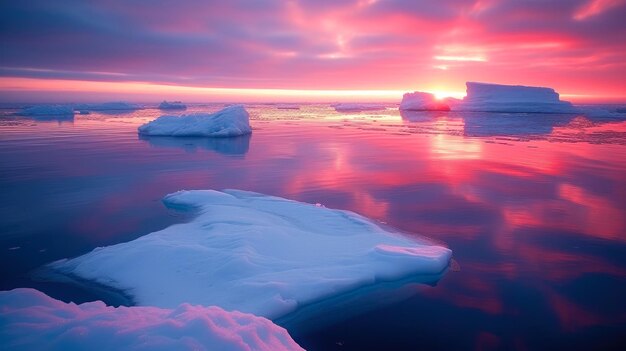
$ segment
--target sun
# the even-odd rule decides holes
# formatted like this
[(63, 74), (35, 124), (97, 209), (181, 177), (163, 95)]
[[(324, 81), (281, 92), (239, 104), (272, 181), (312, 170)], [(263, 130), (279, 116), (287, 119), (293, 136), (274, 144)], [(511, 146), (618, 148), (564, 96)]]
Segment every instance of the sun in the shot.
[(452, 97), (453, 98), (461, 99), (467, 94), (464, 92), (451, 91), (437, 90), (433, 90), (435, 91), (430, 91), (434, 96), (436, 100), (442, 100), (446, 98)]

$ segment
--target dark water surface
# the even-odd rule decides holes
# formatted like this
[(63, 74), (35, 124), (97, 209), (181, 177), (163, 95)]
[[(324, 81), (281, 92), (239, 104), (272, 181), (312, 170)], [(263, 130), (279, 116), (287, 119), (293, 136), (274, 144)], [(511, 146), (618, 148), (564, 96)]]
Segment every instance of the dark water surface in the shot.
[[(120, 243), (187, 219), (164, 209), (160, 200), (166, 194), (183, 189), (244, 189), (342, 209), (351, 210), (406, 231), (442, 241), (452, 249), (458, 266), (433, 287), (407, 283), (398, 289), (399, 298), (392, 301), (369, 300), (360, 312), (341, 308), (288, 326), (292, 337), (309, 350), (593, 350), (626, 349), (626, 195), (626, 115), (593, 113), (596, 117), (548, 115), (413, 113), (402, 116), (395, 110), (340, 115), (328, 106), (304, 106), (299, 110), (281, 110), (269, 105), (248, 106), (252, 116), (253, 136), (230, 139), (172, 138), (138, 138), (136, 126), (162, 114), (155, 108), (124, 113), (77, 115), (73, 118), (31, 118), (12, 116), (7, 108), (0, 113), (0, 290), (32, 286), (60, 299), (80, 302), (104, 297), (96, 291), (33, 280), (30, 272), (45, 263), (86, 253), (96, 247)], [(189, 110), (215, 111), (220, 105), (194, 106)], [(114, 297), (103, 298), (114, 304)]]

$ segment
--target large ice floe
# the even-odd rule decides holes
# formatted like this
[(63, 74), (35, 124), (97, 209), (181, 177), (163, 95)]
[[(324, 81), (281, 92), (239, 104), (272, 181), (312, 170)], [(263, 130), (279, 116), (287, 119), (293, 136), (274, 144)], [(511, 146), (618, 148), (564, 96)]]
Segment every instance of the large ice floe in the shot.
[(444, 101), (436, 99), (434, 95), (430, 93), (416, 91), (412, 93), (404, 93), (399, 109), (401, 110), (416, 111), (450, 111), (450, 105)]
[(435, 281), (445, 273), (451, 258), (451, 249), (404, 236), (383, 227), (355, 213), (241, 190), (196, 190), (176, 192), (165, 197), (163, 201), (168, 208), (197, 212), (195, 219), (187, 223), (174, 225), (129, 242), (101, 248), (76, 258), (54, 262), (47, 266), (55, 273), (101, 284), (126, 292), (136, 304), (172, 308), (184, 303), (218, 306), (227, 310), (236, 310), (274, 319), (284, 316), (302, 306), (380, 283), (410, 278), (427, 277), (429, 281)]
[(466, 96), (461, 103), (454, 107), (453, 110), (463, 111), (486, 112), (523, 113), (575, 113), (576, 109), (568, 102), (560, 100), (559, 94), (550, 88), (513, 85), (505, 85), (471, 82), (466, 82)]
[(382, 104), (370, 103), (338, 103), (332, 105), (336, 111), (341, 112), (353, 112), (366, 111), (385, 110), (386, 106)]
[(453, 111), (476, 112), (523, 113), (554, 113), (569, 114), (579, 112), (569, 102), (560, 100), (559, 95), (552, 88), (511, 85), (505, 85), (485, 83), (466, 82), (466, 97), (462, 100), (448, 98), (438, 102), (432, 94), (423, 92), (405, 93), (400, 106), (400, 110), (409, 111)]
[(74, 116), (74, 110), (72, 106), (68, 105), (36, 105), (29, 107), (24, 108), (16, 114), (20, 115), (25, 116), (56, 116), (54, 117), (63, 116)]
[(303, 350), (291, 338), (286, 330), (261, 317), (239, 312), (228, 312), (215, 306), (209, 307), (182, 304), (174, 309), (166, 309), (155, 307), (115, 307), (107, 306), (101, 301), (77, 305), (56, 300), (34, 289), (17, 289), (0, 292), (0, 344), (3, 350), (204, 350)]
[(169, 102), (164, 100), (164, 101), (159, 104), (158, 108), (162, 110), (184, 110), (188, 107), (180, 101), (173, 101)]
[(252, 130), (249, 123), (249, 115), (243, 105), (232, 105), (212, 114), (206, 113), (199, 113), (187, 114), (179, 116), (162, 116), (150, 122), (139, 127), (138, 131), (140, 135), (163, 136), (184, 136), (207, 137), (230, 137), (250, 134)]

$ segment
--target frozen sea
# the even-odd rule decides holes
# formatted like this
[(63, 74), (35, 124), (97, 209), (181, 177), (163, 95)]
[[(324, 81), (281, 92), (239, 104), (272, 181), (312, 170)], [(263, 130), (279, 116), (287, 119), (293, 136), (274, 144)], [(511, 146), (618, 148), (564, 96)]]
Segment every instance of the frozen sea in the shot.
[[(0, 112), (0, 290), (31, 286), (62, 300), (79, 302), (102, 299), (112, 304), (127, 304), (123, 296), (96, 287), (43, 281), (32, 272), (46, 263), (87, 253), (95, 248), (127, 241), (190, 219), (164, 208), (161, 197), (182, 189), (243, 189), (356, 212), (406, 232), (418, 234), (446, 244), (454, 253), (455, 265), (434, 287), (406, 282), (390, 286), (383, 297), (373, 295), (351, 303), (337, 302), (332, 314), (307, 311), (307, 318), (278, 320), (301, 346), (309, 350), (620, 350), (626, 348), (626, 176), (626, 114), (596, 112), (584, 115), (411, 112), (401, 114), (393, 103), (384, 110), (338, 113), (330, 104), (300, 105), (300, 110), (269, 104), (247, 104), (253, 130), (252, 136), (216, 139), (137, 136), (137, 127), (163, 114), (154, 103), (136, 111), (94, 112), (73, 117), (15, 116), (19, 104), (3, 105)], [(188, 104), (187, 112), (213, 112), (225, 107), (221, 104)], [(612, 112), (619, 106), (603, 106)]]

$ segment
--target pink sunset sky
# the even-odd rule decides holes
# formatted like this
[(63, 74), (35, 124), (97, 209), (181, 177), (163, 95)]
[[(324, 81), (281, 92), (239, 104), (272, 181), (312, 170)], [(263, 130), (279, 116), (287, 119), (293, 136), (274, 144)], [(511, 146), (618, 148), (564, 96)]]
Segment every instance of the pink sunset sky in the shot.
[(0, 33), (2, 45), (0, 52), (0, 101), (72, 101), (121, 99), (131, 101), (149, 101), (157, 99), (183, 99), (189, 101), (270, 101), (398, 100), (403, 92), (417, 90), (434, 92), (440, 95), (463, 96), (466, 81), (474, 81), (554, 87), (566, 99), (577, 101), (625, 101), (626, 94), (626, 0), (345, 0), (301, 0), (165, 1), (131, 0), (124, 1), (37, 0), (25, 2), (12, 1), (0, 3)]

